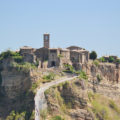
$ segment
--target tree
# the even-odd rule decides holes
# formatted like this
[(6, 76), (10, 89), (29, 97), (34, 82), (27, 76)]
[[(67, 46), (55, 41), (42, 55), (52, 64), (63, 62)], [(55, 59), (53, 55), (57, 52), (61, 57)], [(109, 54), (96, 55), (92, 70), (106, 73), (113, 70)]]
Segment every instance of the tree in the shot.
[(111, 63), (115, 61), (115, 59), (111, 56), (110, 56), (108, 61)]
[(97, 57), (97, 53), (94, 51), (93, 50), (90, 54), (90, 59), (95, 60)]

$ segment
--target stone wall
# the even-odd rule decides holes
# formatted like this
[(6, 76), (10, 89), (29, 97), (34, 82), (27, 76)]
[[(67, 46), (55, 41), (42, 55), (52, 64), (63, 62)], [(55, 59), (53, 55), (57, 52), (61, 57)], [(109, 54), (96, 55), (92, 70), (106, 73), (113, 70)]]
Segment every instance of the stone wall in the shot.
[(48, 60), (48, 50), (49, 52), (48, 48), (43, 48), (45, 47), (38, 49), (35, 51), (36, 58), (42, 62)]

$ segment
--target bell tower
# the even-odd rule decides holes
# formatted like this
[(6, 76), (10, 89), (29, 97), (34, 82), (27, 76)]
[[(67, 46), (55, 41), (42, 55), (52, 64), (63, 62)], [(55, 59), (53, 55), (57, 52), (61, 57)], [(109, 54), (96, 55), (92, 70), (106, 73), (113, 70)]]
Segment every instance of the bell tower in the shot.
[(50, 37), (50, 34), (44, 34), (43, 36), (44, 42), (44, 46), (45, 48), (49, 48), (49, 43), (50, 39), (49, 41)]

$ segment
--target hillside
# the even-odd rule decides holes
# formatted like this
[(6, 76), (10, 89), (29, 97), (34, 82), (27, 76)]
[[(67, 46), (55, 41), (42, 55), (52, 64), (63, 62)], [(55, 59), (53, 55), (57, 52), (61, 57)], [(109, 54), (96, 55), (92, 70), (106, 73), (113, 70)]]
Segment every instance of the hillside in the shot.
[[(7, 52), (0, 56), (0, 120), (34, 120), (36, 113), (36, 101), (35, 97), (40, 89), (47, 88), (42, 91), (44, 93), (40, 94), (40, 99), (38, 96), (38, 102), (42, 104), (46, 104), (47, 108), (42, 108), (38, 114), (40, 115), (41, 119), (46, 120), (120, 120), (120, 83), (119, 85), (120, 77), (119, 79), (120, 73), (120, 66), (113, 63), (102, 63), (96, 60), (94, 61), (90, 61), (87, 63), (82, 65), (80, 70), (75, 70), (73, 66), (67, 64), (62, 67), (44, 68), (46, 69), (39, 68), (37, 63), (22, 62), (22, 57), (19, 53), (13, 52)], [(71, 82), (71, 80), (75, 75), (75, 77)]]

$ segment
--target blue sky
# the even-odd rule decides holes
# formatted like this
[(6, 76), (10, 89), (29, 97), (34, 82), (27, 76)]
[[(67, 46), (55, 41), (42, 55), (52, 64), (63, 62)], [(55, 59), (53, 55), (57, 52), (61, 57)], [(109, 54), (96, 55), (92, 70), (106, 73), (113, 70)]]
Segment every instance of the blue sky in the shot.
[(71, 45), (76, 45), (85, 48), (90, 51), (94, 50), (98, 52), (99, 56), (112, 54), (120, 56), (120, 4), (120, 0), (0, 0), (0, 52), (5, 50), (10, 49), (14, 50), (25, 45), (31, 46), (35, 48), (39, 48), (43, 46), (43, 34), (47, 32), (51, 34), (51, 44), (50, 42), (51, 47), (60, 47), (65, 48)]

